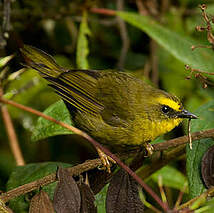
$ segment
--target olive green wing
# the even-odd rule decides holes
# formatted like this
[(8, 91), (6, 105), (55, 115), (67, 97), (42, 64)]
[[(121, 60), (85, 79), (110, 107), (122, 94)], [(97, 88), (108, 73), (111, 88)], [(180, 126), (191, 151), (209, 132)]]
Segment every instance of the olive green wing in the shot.
[(79, 110), (83, 112), (87, 112), (93, 114), (98, 114), (103, 108), (102, 104), (97, 101), (95, 97), (96, 87), (96, 82), (97, 80), (95, 78), (88, 74), (89, 71), (80, 70), (76, 70), (76, 71), (73, 70), (65, 73), (62, 73), (58, 78), (46, 77), (44, 78), (46, 79), (50, 82), (50, 86), (54, 88), (57, 94), (59, 94), (63, 99), (64, 100)]
[(93, 114), (97, 114), (103, 109), (103, 105), (97, 101), (95, 97), (96, 91), (97, 78), (99, 78), (99, 71), (87, 70), (67, 70), (59, 66), (51, 56), (44, 52), (32, 46), (24, 45), (21, 51), (28, 65), (39, 72), (43, 78), (50, 82), (50, 86), (54, 88), (57, 94), (61, 96), (63, 100), (70, 104), (80, 111), (89, 113)]

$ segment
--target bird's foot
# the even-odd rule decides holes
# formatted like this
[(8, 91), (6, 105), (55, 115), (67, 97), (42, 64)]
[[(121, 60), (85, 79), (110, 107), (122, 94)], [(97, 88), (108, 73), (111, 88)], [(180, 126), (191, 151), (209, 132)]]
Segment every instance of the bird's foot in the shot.
[(144, 146), (147, 151), (147, 153), (146, 157), (148, 157), (152, 155), (153, 153), (154, 147), (149, 143), (145, 144)]
[(111, 173), (111, 163), (115, 164), (116, 163), (112, 158), (107, 155), (102, 151), (98, 148), (97, 147), (97, 151), (103, 165), (101, 165), (103, 166), (98, 168), (101, 170), (107, 170), (108, 173)]

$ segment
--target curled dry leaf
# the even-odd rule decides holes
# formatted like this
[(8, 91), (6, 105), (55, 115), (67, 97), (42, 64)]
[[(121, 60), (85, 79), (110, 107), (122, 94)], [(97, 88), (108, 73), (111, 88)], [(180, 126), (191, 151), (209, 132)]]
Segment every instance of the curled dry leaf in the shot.
[(80, 207), (81, 199), (79, 189), (75, 181), (68, 171), (66, 169), (60, 168), (59, 167), (57, 174), (58, 179), (59, 181), (56, 188), (54, 195), (54, 208), (57, 213), (79, 213), (80, 211)]
[(81, 208), (80, 213), (96, 213), (97, 211), (97, 206), (96, 208), (94, 201), (95, 203), (95, 199), (93, 191), (92, 191), (88, 185), (84, 183), (80, 183), (78, 186), (80, 191), (81, 197)]
[(211, 146), (208, 150), (204, 155), (202, 159), (201, 166), (201, 170), (202, 178), (207, 188), (209, 188), (213, 186), (214, 186), (214, 174), (213, 176), (214, 172), (214, 146)]
[(114, 175), (110, 183), (107, 194), (106, 203), (106, 209), (107, 213), (119, 213), (117, 212), (124, 213), (143, 213), (144, 211), (144, 206), (142, 202), (139, 197), (138, 186), (138, 185), (132, 177), (128, 175), (125, 171), (121, 169), (121, 170)]
[(43, 191), (41, 191), (35, 195), (32, 199), (30, 203), (30, 206), (29, 213), (54, 213), (54, 210), (53, 205), (47, 193)]
[(113, 172), (109, 173), (108, 172), (104, 170), (100, 170), (96, 168), (97, 169), (94, 169), (90, 171), (88, 171), (89, 180), (90, 184), (90, 187), (94, 193), (95, 194), (99, 193), (102, 189), (109, 181), (112, 177), (113, 176)]

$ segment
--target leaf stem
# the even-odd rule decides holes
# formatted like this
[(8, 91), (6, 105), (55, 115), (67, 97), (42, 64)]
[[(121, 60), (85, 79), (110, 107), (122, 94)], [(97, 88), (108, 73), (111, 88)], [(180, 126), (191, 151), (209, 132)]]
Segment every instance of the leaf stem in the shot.
[[(0, 105), (3, 121), (8, 135), (10, 148), (15, 159), (16, 163), (17, 166), (21, 166), (25, 165), (25, 162), (20, 148), (19, 144), (14, 127), (9, 113), (7, 107), (2, 105), (1, 107)], [(1, 97), (3, 93), (1, 87), (0, 90), (0, 97)]]

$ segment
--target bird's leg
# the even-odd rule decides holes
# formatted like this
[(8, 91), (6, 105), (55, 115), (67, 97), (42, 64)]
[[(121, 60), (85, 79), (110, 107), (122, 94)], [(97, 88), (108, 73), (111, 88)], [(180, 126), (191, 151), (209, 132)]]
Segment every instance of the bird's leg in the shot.
[(103, 165), (104, 166), (99, 169), (106, 170), (109, 172), (107, 173), (111, 173), (111, 166), (110, 162), (114, 164), (116, 163), (112, 158), (107, 155), (101, 150), (98, 148), (96, 148), (99, 156)]
[(147, 157), (151, 156), (153, 153), (154, 148), (150, 143), (146, 143), (144, 146), (147, 151)]

